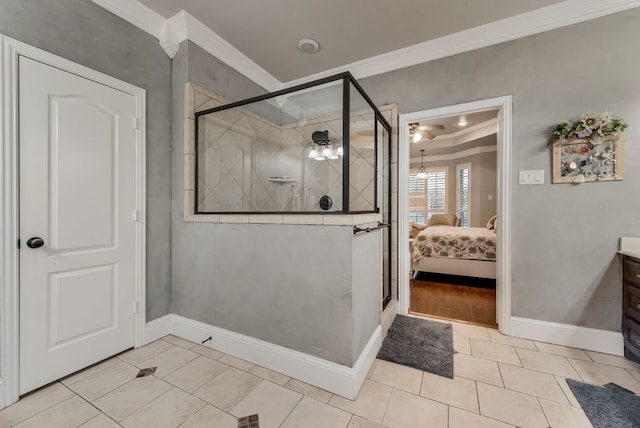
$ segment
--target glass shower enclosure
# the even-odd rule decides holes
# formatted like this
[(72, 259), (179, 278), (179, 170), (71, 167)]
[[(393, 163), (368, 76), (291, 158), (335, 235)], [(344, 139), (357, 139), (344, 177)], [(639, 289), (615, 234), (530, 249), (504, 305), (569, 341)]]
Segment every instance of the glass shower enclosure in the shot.
[(390, 126), (349, 72), (302, 85), (196, 113), (196, 214), (257, 214), (261, 213), (298, 214), (346, 214), (378, 212), (380, 207), (379, 173), (383, 138), (389, 138)]
[[(263, 214), (332, 215), (382, 213), (383, 222), (391, 223), (391, 183), (390, 179), (391, 127), (371, 100), (349, 72), (196, 113), (195, 214)], [(390, 284), (390, 228), (383, 230), (384, 281)], [(390, 286), (383, 287), (384, 305), (390, 300)]]

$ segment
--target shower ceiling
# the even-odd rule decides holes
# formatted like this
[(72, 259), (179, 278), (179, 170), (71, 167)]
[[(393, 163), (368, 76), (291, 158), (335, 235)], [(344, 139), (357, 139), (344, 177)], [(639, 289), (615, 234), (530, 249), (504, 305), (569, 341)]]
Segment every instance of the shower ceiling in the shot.
[[(184, 9), (206, 25), (252, 60), (281, 81), (292, 80), (426, 41), (554, 4), (561, 0), (486, 0), (480, 1), (458, 0), (294, 0), (244, 0), (240, 1), (218, 0), (140, 0), (146, 5), (167, 19)], [(302, 53), (296, 48), (300, 38), (314, 38), (323, 46), (314, 56)]]

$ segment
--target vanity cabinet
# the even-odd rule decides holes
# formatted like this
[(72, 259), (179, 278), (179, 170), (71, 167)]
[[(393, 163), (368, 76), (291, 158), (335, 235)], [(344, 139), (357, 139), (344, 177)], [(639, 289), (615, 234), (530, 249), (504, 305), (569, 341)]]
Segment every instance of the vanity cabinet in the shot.
[(640, 362), (640, 259), (625, 255), (623, 259), (623, 321), (622, 326), (624, 338), (625, 350), (625, 357), (636, 362)]

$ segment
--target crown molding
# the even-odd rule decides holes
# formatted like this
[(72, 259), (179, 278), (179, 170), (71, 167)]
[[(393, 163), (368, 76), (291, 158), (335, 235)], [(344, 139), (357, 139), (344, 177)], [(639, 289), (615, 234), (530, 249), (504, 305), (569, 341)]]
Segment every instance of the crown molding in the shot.
[(95, 3), (105, 9), (135, 26), (158, 39), (160, 39), (161, 35), (164, 30), (166, 23), (166, 19), (142, 3), (136, 0), (91, 0)]
[(640, 0), (566, 0), (556, 4), (507, 18), (397, 50), (327, 70), (298, 79), (285, 82), (282, 87), (293, 86), (349, 70), (356, 78), (363, 78), (474, 50), (586, 21), (619, 12), (640, 7)]
[(640, 0), (565, 0), (559, 3), (414, 45), (366, 59), (330, 69), (301, 78), (285, 82), (281, 82), (193, 16), (183, 11), (167, 20), (137, 0), (92, 0), (92, 1), (155, 37), (169, 56), (173, 58), (181, 42), (188, 39), (194, 42), (211, 54), (268, 91), (275, 91), (339, 73), (349, 71), (357, 78), (363, 78), (502, 43), (635, 8), (640, 7)]
[(181, 28), (177, 31), (179, 43), (187, 39), (195, 43), (209, 53), (270, 92), (280, 89), (282, 83), (261, 67), (229, 43), (208, 27), (187, 12), (183, 11), (168, 20), (170, 26), (178, 24)]
[[(483, 146), (477, 147), (454, 153), (442, 155), (425, 155), (428, 157), (425, 161), (425, 163), (437, 162), (441, 161), (452, 160), (475, 155), (484, 153), (497, 152), (497, 145), (493, 145), (491, 146)], [(421, 162), (421, 158), (410, 158), (410, 163), (412, 164)]]

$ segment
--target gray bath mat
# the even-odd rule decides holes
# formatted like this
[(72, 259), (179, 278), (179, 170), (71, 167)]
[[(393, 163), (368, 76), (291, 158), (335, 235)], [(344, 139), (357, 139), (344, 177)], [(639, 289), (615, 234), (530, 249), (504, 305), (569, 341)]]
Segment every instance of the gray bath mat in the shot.
[(567, 379), (567, 383), (585, 412), (589, 420), (594, 428), (635, 428), (640, 427), (640, 397), (630, 391), (615, 384), (610, 384), (603, 386), (592, 385), (569, 379)]
[(381, 359), (453, 379), (453, 350), (452, 325), (448, 324), (399, 315), (395, 319), (382, 345), (377, 357)]

